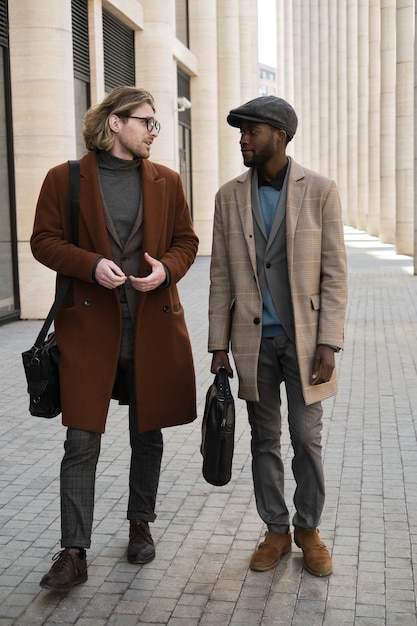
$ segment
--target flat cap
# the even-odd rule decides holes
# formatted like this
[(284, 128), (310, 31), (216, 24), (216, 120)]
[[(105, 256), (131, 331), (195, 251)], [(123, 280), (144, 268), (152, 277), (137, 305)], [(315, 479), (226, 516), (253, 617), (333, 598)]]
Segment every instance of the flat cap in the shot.
[(283, 99), (276, 96), (261, 96), (250, 101), (234, 109), (232, 109), (227, 117), (227, 121), (229, 125), (240, 128), (242, 120), (246, 120), (264, 123), (268, 124), (280, 130), (285, 130), (291, 140), (296, 132), (298, 121), (297, 116), (292, 106)]

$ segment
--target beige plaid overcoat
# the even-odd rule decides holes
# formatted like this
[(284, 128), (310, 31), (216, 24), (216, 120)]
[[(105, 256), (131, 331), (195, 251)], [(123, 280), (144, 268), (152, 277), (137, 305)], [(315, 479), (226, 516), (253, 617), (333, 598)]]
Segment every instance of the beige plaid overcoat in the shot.
[[(335, 395), (337, 391), (336, 370), (329, 382), (314, 386), (309, 383), (316, 346), (321, 343), (344, 348), (344, 325), (347, 300), (347, 267), (343, 228), (339, 195), (334, 181), (305, 168), (291, 159), (287, 191), (286, 214), (286, 241), (289, 279), (294, 317), (296, 346), (304, 398), (307, 405)], [(239, 379), (239, 397), (249, 401), (258, 401), (257, 367), (262, 331), (262, 298), (257, 276), (254, 230), (251, 200), (252, 169), (221, 186), (216, 195), (210, 276), (208, 351), (231, 349)]]

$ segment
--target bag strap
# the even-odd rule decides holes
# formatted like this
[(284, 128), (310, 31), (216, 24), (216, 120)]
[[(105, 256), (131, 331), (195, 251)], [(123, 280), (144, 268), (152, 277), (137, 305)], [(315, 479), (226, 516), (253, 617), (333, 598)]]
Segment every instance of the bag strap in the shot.
[[(70, 173), (69, 180), (70, 208), (71, 241), (74, 245), (78, 245), (78, 231), (79, 201), (80, 179), (80, 173), (79, 162), (76, 160), (68, 160)], [(65, 276), (59, 290), (56, 295), (55, 300), (49, 312), (34, 344), (35, 349), (40, 350), (45, 340), (47, 333), (69, 287), (71, 281), (71, 277)]]

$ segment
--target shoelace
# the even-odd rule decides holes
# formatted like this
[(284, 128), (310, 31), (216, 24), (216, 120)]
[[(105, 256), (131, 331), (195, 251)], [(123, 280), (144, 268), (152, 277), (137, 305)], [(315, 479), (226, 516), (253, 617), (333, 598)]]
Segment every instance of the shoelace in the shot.
[(131, 526), (130, 541), (136, 542), (138, 540), (143, 539), (147, 541), (147, 542), (151, 544), (153, 543), (152, 538), (150, 534), (147, 530), (146, 527), (139, 523)]
[(54, 563), (51, 569), (55, 572), (58, 572), (64, 569), (67, 565), (68, 558), (70, 560), (72, 559), (71, 558), (68, 552), (64, 549), (59, 552), (58, 552), (52, 557), (52, 561), (54, 561)]

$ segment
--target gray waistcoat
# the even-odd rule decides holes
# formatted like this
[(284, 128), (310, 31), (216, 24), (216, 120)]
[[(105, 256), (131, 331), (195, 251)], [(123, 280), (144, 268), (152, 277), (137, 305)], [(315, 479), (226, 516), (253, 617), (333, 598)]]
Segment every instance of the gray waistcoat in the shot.
[(290, 166), (289, 165), (280, 197), (269, 239), (266, 232), (258, 195), (258, 179), (256, 169), (252, 178), (252, 209), (254, 221), (254, 229), (257, 263), (257, 272), (262, 294), (269, 288), (275, 308), (287, 335), (294, 341), (295, 339), (294, 321), (287, 263), (285, 213), (286, 209), (287, 183)]

